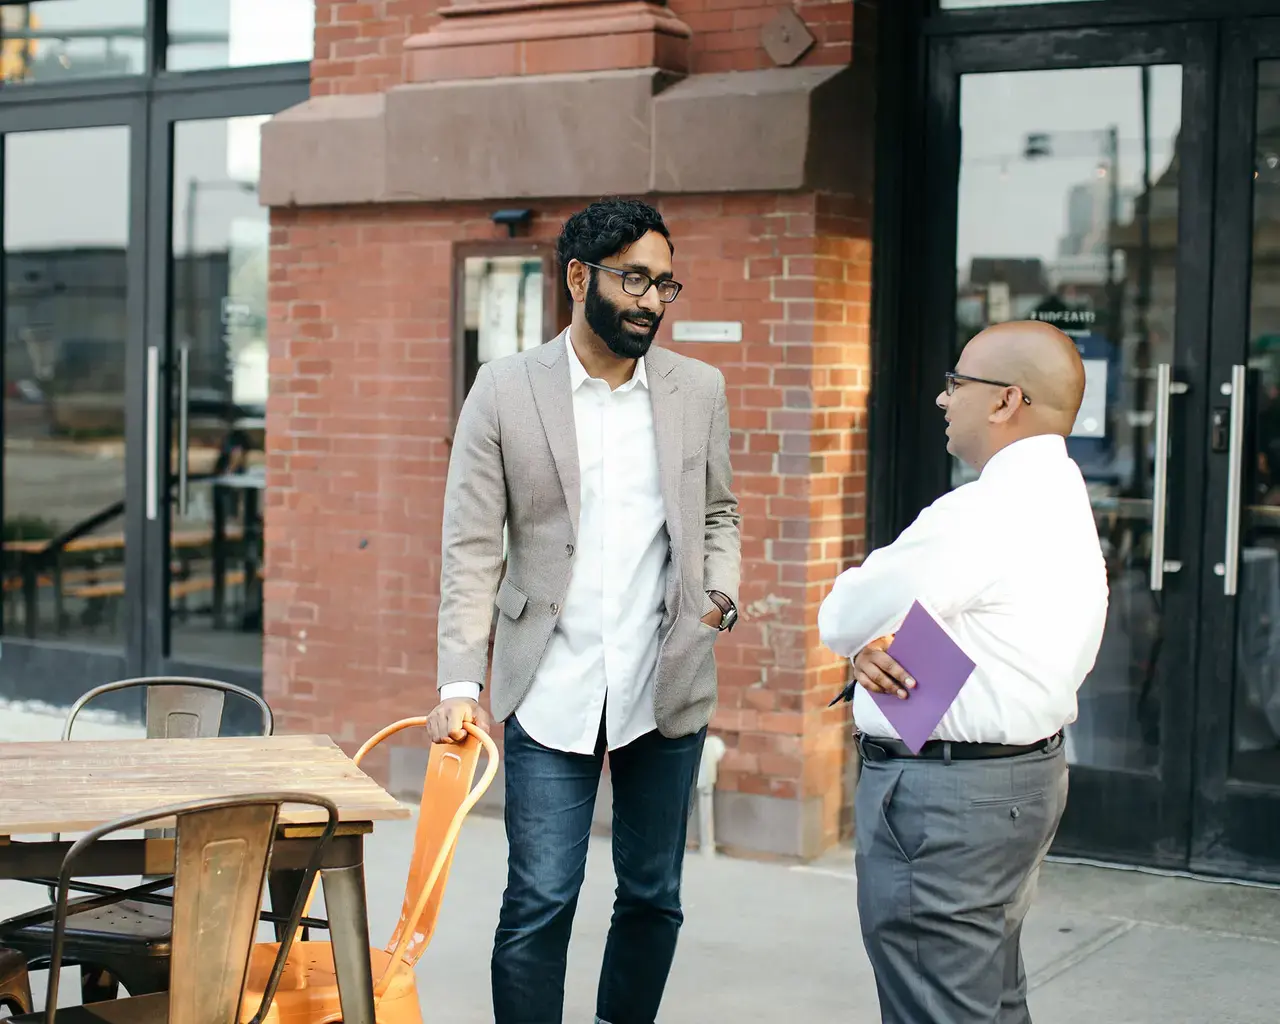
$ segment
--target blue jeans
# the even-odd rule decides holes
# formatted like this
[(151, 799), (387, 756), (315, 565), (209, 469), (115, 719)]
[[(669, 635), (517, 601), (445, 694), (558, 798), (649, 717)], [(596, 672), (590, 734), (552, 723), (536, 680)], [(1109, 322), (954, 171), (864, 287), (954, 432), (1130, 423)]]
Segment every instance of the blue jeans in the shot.
[[(568, 943), (579, 893), (584, 876), (593, 811), (605, 753), (603, 733), (592, 755), (571, 754), (547, 748), (529, 737), (513, 714), (504, 728), (505, 821), (509, 847), (508, 878), (494, 944), (491, 975), (495, 1024), (561, 1024)], [(652, 1024), (657, 1015), (683, 919), (680, 903), (681, 873), (692, 793), (706, 729), (693, 735), (669, 740), (654, 731), (609, 754), (613, 796), (613, 860), (618, 883), (598, 988), (596, 1016), (610, 1024)]]

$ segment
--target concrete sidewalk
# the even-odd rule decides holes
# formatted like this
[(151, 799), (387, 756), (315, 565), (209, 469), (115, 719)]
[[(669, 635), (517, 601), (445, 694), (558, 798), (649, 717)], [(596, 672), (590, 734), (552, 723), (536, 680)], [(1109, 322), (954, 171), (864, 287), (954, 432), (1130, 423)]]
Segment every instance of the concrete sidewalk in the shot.
[[(1047, 866), (1036, 907), (1028, 921), (1024, 945), (1036, 1024), (1158, 1024), (1222, 1022), (1273, 1024), (1280, 1004), (1280, 891), (1055, 863)], [(817, 865), (795, 867), (721, 858), (707, 860), (694, 852), (687, 860), (685, 890), (686, 921), (661, 1019), (669, 1024), (716, 1022), (776, 1024), (779, 1019), (870, 1024), (879, 1020), (873, 980), (858, 934), (852, 856), (844, 854)], [(438, 931), (419, 969), (424, 1011), (446, 1009), (455, 1024), (491, 1022), (487, 962), (504, 879), (505, 838), (500, 821), (476, 816), (468, 822), (451, 875)], [(594, 1008), (594, 989), (611, 907), (613, 882), (608, 838), (593, 839), (569, 960), (565, 1020), (590, 1022)], [(411, 825), (397, 822), (373, 840), (369, 888), (375, 934), (383, 935), (395, 920)]]
[[(1280, 1013), (1280, 891), (1051, 862), (1044, 871), (1038, 900), (1027, 922), (1024, 944), (1036, 1024), (1272, 1024)], [(846, 851), (813, 865), (794, 866), (688, 855), (684, 895), (686, 921), (661, 1018), (667, 1024), (775, 1024), (780, 1020), (871, 1024), (879, 1020), (873, 979), (858, 936), (852, 857)], [(500, 820), (474, 814), (465, 827), (451, 874), (437, 933), (418, 969), (426, 1019), (447, 1017), (454, 1024), (483, 1024), (492, 1020), (487, 963), (505, 876), (505, 837)], [(608, 838), (593, 838), (569, 958), (565, 1022), (591, 1022), (595, 987), (612, 901), (613, 879)], [(413, 821), (380, 824), (368, 843), (367, 872), (373, 941), (384, 942), (397, 918), (413, 835)], [(32, 738), (56, 738), (54, 717), (9, 711), (2, 732)], [(0, 881), (0, 916), (42, 904), (42, 889)], [(106, 737), (134, 731), (105, 720), (94, 728)]]

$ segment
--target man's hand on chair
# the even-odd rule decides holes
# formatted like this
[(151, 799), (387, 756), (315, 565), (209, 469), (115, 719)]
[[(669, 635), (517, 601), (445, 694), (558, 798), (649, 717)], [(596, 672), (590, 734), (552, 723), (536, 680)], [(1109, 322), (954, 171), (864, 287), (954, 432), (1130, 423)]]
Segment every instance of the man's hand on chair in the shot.
[(464, 728), (464, 723), (474, 723), (486, 732), (490, 732), (490, 719), (488, 713), (475, 701), (465, 697), (455, 697), (439, 703), (429, 714), (427, 718), (426, 728), (432, 743), (450, 743), (463, 741), (468, 735)]

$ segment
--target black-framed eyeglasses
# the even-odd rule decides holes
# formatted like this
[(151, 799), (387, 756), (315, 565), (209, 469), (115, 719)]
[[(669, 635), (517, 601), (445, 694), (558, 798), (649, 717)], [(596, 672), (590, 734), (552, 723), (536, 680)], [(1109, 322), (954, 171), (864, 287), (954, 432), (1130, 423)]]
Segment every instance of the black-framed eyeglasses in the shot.
[[(949, 370), (945, 375), (946, 381), (946, 393), (950, 395), (954, 394), (956, 388), (959, 383), (967, 382), (985, 384), (1002, 388), (1017, 387), (1021, 390), (1021, 386), (1008, 382), (999, 381), (960, 374)], [(1022, 400), (1026, 405), (1031, 405), (1031, 399), (1023, 391)]]
[(633, 270), (624, 270), (579, 260), (586, 266), (610, 273), (621, 278), (623, 291), (635, 297), (643, 297), (651, 287), (656, 286), (659, 299), (665, 304), (674, 300), (683, 288), (681, 283), (667, 279), (655, 281), (645, 273)]

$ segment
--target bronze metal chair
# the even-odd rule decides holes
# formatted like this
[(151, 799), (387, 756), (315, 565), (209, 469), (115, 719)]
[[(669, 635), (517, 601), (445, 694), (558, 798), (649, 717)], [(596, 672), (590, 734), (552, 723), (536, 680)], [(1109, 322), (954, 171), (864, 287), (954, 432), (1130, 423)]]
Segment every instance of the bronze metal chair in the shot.
[(7, 1010), (12, 1017), (30, 1012), (33, 1006), (26, 959), (19, 951), (0, 947), (0, 1009)]
[[(245, 984), (281, 808), (288, 803), (321, 807), (328, 817), (322, 833), (315, 841), (303, 875), (304, 881), (288, 917), (281, 946), (261, 1002), (248, 1024), (259, 1024), (272, 1005), (294, 936), (301, 924), (305, 903), (325, 850), (338, 825), (338, 809), (328, 798), (302, 793), (277, 792), (243, 795), (175, 805), (121, 818), (84, 834), (67, 852), (60, 873), (56, 906), (39, 914), (52, 914), (52, 945), (44, 1011), (14, 1017), (12, 1024), (126, 1024), (234, 1024), (242, 1020)], [(176, 820), (171, 973), (165, 991), (58, 1009), (59, 978), (68, 936), (68, 919), (79, 909), (69, 899), (75, 867), (90, 848), (109, 835), (168, 819)]]
[[(121, 983), (132, 996), (164, 990), (167, 984), (171, 951), (172, 910), (167, 897), (153, 895), (171, 884), (171, 878), (143, 879), (150, 884), (127, 893), (119, 888), (74, 881), (71, 888), (98, 898), (74, 915), (66, 936), (65, 963), (81, 965), (81, 998), (88, 1003), (115, 997)], [(111, 693), (146, 688), (146, 738), (214, 738), (220, 734), (227, 696), (237, 697), (255, 707), (262, 735), (273, 735), (274, 717), (269, 705), (254, 692), (219, 680), (184, 677), (143, 677), (107, 683), (87, 691), (71, 707), (64, 722), (62, 740), (73, 740), (76, 721), (83, 710)], [(46, 919), (27, 924), (28, 914), (0, 923), (0, 943), (24, 953), (31, 969), (46, 966), (51, 947), (53, 925)], [(162, 836), (164, 830), (149, 830), (148, 836)]]

